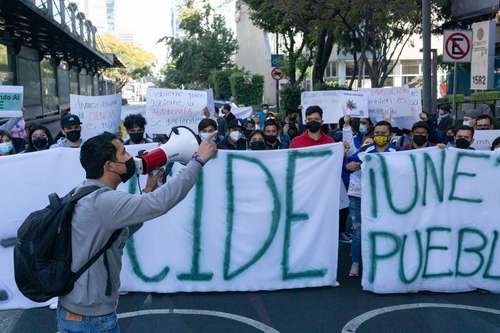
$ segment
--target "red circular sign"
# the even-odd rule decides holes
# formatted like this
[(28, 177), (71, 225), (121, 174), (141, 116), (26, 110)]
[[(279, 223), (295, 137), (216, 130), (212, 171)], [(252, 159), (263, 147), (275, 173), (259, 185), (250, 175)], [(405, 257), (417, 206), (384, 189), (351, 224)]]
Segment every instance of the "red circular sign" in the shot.
[(446, 45), (445, 50), (446, 54), (453, 60), (460, 60), (466, 57), (469, 53), (471, 47), (471, 43), (467, 35), (461, 32), (457, 32), (450, 35), (447, 39), (445, 45)]
[(271, 75), (273, 79), (278, 81), (282, 79), (283, 79), (284, 75), (283, 71), (279, 68), (278, 67), (274, 67), (271, 72)]

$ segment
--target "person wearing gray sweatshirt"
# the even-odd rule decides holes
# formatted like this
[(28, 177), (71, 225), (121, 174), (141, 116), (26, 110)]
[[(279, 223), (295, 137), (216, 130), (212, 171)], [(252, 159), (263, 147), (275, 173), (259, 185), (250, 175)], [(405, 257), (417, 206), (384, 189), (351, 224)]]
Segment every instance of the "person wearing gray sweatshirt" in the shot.
[(115, 190), (121, 182), (127, 182), (135, 173), (135, 165), (132, 156), (128, 153), (120, 140), (110, 133), (104, 133), (86, 141), (81, 148), (80, 161), (86, 172), (86, 179), (77, 189), (89, 186), (96, 186), (100, 188), (79, 200), (76, 205), (72, 220), (72, 270), (76, 271), (104, 246), (115, 230), (121, 230), (120, 235), (109, 249), (75, 282), (73, 291), (59, 299), (57, 318), (59, 332), (120, 332), (117, 320), (116, 311), (119, 295), (123, 248), (128, 237), (141, 227), (142, 223), (153, 219), (166, 213), (184, 198), (195, 184), (201, 167), (218, 151), (216, 145), (210, 140), (203, 142), (183, 171), (168, 183), (156, 189), (157, 179), (161, 174), (149, 177), (143, 195), (135, 195)]

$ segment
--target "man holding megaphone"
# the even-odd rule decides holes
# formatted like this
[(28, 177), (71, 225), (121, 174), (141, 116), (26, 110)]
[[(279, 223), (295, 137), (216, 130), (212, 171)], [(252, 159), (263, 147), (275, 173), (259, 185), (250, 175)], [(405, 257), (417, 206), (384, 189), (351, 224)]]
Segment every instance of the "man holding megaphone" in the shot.
[[(121, 262), (123, 248), (128, 237), (140, 228), (143, 223), (166, 213), (185, 197), (195, 184), (201, 168), (217, 151), (216, 144), (210, 139), (200, 144), (195, 134), (187, 128), (180, 127), (173, 130), (167, 143), (154, 150), (135, 158), (128, 153), (120, 140), (110, 133), (104, 133), (89, 139), (81, 146), (80, 161), (86, 172), (86, 181), (76, 191), (93, 186), (97, 189), (80, 199), (76, 205), (72, 220), (72, 271), (76, 272), (95, 254), (104, 247), (115, 231), (120, 230), (116, 239), (102, 257), (96, 262), (76, 280), (73, 290), (65, 296), (60, 297), (57, 317), (59, 332), (80, 331), (93, 331), (119, 332), (116, 313), (119, 294)], [(116, 190), (119, 184), (127, 181), (136, 174), (147, 173), (167, 163), (176, 161), (185, 164), (185, 168), (171, 181), (155, 190), (156, 179), (149, 179), (144, 195), (134, 195)], [(210, 134), (214, 137), (218, 132)]]

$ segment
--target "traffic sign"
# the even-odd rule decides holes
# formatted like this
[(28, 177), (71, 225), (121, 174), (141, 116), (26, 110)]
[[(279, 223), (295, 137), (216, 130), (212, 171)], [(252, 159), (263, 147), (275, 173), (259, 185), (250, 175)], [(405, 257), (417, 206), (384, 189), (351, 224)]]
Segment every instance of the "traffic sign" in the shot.
[(284, 55), (282, 54), (272, 54), (271, 57), (271, 66), (274, 67), (283, 67), (284, 63)]
[(471, 62), (472, 46), (472, 31), (462, 30), (464, 31), (455, 31), (449, 30), (444, 32), (444, 43), (443, 58), (443, 62), (447, 63), (451, 63), (455, 62), (460, 63), (467, 63)]
[(280, 68), (274, 67), (271, 72), (271, 75), (274, 80), (278, 81), (282, 79), (283, 79), (284, 75), (283, 71)]

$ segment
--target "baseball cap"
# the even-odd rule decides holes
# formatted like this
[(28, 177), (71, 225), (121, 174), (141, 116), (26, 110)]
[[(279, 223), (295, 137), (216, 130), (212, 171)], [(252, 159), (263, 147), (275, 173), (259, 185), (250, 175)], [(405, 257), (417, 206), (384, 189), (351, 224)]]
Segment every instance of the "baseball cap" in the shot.
[(80, 125), (82, 124), (79, 117), (75, 115), (71, 114), (68, 114), (62, 118), (61, 122), (61, 126), (62, 128), (66, 128), (72, 125)]

